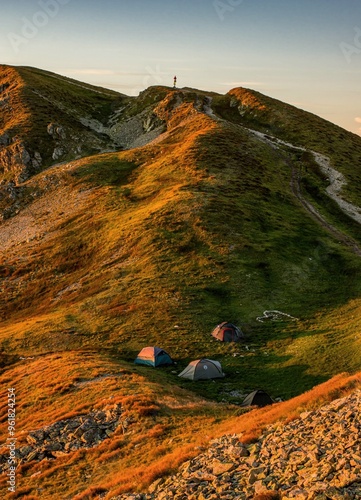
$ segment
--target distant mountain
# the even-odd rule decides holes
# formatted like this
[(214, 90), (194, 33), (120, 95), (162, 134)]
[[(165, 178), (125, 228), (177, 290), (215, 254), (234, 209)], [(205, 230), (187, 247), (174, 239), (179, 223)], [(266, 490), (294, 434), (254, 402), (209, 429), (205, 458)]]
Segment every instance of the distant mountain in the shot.
[(32, 68), (0, 66), (1, 114), (1, 157), (2, 175), (6, 178), (21, 182), (51, 164), (96, 152), (115, 146), (107, 133), (106, 126), (114, 104), (120, 103), (125, 96), (77, 82), (48, 72)]
[[(235, 416), (243, 396), (260, 387), (274, 398), (290, 399), (343, 372), (360, 372), (361, 264), (361, 138), (319, 117), (249, 89), (237, 88), (224, 95), (188, 88), (149, 87), (134, 98), (34, 68), (0, 66), (0, 362), (3, 384), (15, 384), (20, 392), (18, 431), (28, 436), (33, 449), (24, 449), (23, 494), (35, 495), (37, 479), (27, 479), (26, 470), (58, 478), (44, 486), (43, 498), (56, 497), (66, 474), (44, 458), (75, 461), (118, 467), (129, 452), (142, 470), (142, 451), (134, 445), (150, 441), (168, 458), (167, 446), (172, 449), (174, 464), (179, 463), (172, 443), (158, 445), (164, 434), (181, 431), (183, 417), (197, 434), (211, 414), (213, 424), (225, 416)], [(52, 426), (45, 432), (61, 432), (57, 420), (72, 419), (69, 425), (79, 424), (78, 417), (84, 414), (105, 426), (100, 434), (80, 434), (77, 443), (49, 451), (43, 431), (42, 448), (34, 448), (38, 434), (32, 435), (28, 431)], [(221, 381), (185, 382), (176, 375), (192, 360), (204, 357), (219, 360), (226, 375)], [(160, 371), (132, 366), (137, 353), (146, 345), (163, 347), (178, 364)], [(240, 326), (246, 339), (236, 345), (218, 342), (210, 336), (213, 328), (224, 320)], [(99, 465), (90, 479), (82, 473), (66, 491), (69, 498), (88, 488), (95, 490), (76, 499), (96, 498), (97, 485), (103, 483)], [(124, 406), (124, 419), (113, 437), (105, 458), (95, 443), (115, 429), (113, 419), (119, 408), (109, 408), (109, 399)], [(128, 439), (127, 428), (134, 421), (139, 440)], [(88, 437), (93, 451), (82, 450)], [(155, 468), (144, 484), (158, 477)], [(29, 465), (31, 456), (41, 465)]]

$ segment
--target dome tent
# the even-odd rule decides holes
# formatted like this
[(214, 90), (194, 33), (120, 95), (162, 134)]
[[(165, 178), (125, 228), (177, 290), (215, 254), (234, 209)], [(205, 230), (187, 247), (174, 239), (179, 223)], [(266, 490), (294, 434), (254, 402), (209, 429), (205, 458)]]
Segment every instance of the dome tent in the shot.
[(225, 376), (222, 370), (221, 364), (217, 361), (212, 360), (208, 359), (199, 359), (190, 362), (189, 364), (178, 376), (183, 378), (187, 378), (191, 380), (204, 380), (218, 378), (222, 378)]
[(212, 332), (212, 336), (221, 341), (226, 342), (237, 342), (241, 340), (244, 336), (243, 332), (236, 326), (231, 323), (227, 322), (223, 322), (216, 326)]
[(256, 406), (263, 407), (274, 403), (272, 399), (265, 391), (261, 390), (256, 390), (249, 394), (244, 400), (242, 404), (242, 406)]
[(136, 364), (150, 366), (154, 367), (161, 366), (169, 365), (173, 364), (173, 361), (167, 352), (162, 349), (158, 347), (144, 347), (139, 353), (137, 357), (134, 362)]

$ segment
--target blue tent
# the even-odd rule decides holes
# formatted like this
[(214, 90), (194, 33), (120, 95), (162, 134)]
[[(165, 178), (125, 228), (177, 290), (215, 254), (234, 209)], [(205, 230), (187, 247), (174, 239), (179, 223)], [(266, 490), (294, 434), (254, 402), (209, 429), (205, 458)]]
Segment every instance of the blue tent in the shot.
[(139, 353), (137, 357), (134, 362), (137, 364), (155, 367), (160, 366), (169, 365), (173, 364), (173, 361), (169, 355), (162, 349), (158, 347), (144, 347)]

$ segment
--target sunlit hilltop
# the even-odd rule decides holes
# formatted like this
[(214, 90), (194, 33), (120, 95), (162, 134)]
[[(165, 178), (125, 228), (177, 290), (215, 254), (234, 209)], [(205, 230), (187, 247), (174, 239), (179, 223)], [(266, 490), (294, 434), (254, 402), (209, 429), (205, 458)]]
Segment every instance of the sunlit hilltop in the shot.
[[(225, 95), (189, 88), (153, 86), (132, 97), (33, 68), (0, 66), (0, 304), (1, 380), (3, 401), (11, 384), (17, 390), (17, 493), (3, 498), (71, 498), (75, 500), (113, 498), (128, 491), (145, 491), (152, 482), (174, 471), (215, 437), (242, 432), (245, 445), (253, 442), (272, 423), (289, 420), (360, 388), (361, 248), (360, 224), (361, 138), (310, 113), (245, 88), (235, 88)], [(219, 361), (225, 376), (216, 380), (188, 381), (177, 376), (191, 361), (203, 358)], [(160, 346), (177, 364), (160, 368), (134, 365), (134, 359), (144, 346)], [(240, 342), (219, 342), (210, 335), (214, 327), (226, 320), (238, 326), (245, 336)], [(245, 396), (256, 389), (264, 389), (276, 403), (261, 411), (240, 406)], [(1, 412), (2, 432), (7, 433), (7, 408)], [(7, 486), (5, 474), (0, 487)]]

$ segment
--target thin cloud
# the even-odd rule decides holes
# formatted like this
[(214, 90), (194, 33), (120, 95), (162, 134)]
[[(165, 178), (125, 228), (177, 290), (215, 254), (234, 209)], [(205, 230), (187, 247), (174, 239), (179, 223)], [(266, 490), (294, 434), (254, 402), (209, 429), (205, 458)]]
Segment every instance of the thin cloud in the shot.
[(233, 82), (228, 82), (220, 83), (223, 85), (229, 87), (248, 86), (261, 86), (261, 87), (265, 85), (265, 83), (256, 81), (235, 81)]
[(289, 101), (288, 104), (289, 104), (296, 107), (299, 107), (306, 106), (306, 107), (310, 104), (306, 102), (296, 101)]
[(142, 76), (147, 73), (141, 72), (134, 72), (120, 71), (116, 71), (104, 69), (73, 69), (69, 70), (65, 70), (67, 75), (85, 75), (92, 76), (90, 75), (97, 76)]
[(114, 75), (114, 71), (110, 70), (94, 69), (80, 69), (76, 70), (72, 70), (68, 71), (68, 73), (73, 74), (92, 75), (102, 76), (105, 75)]

